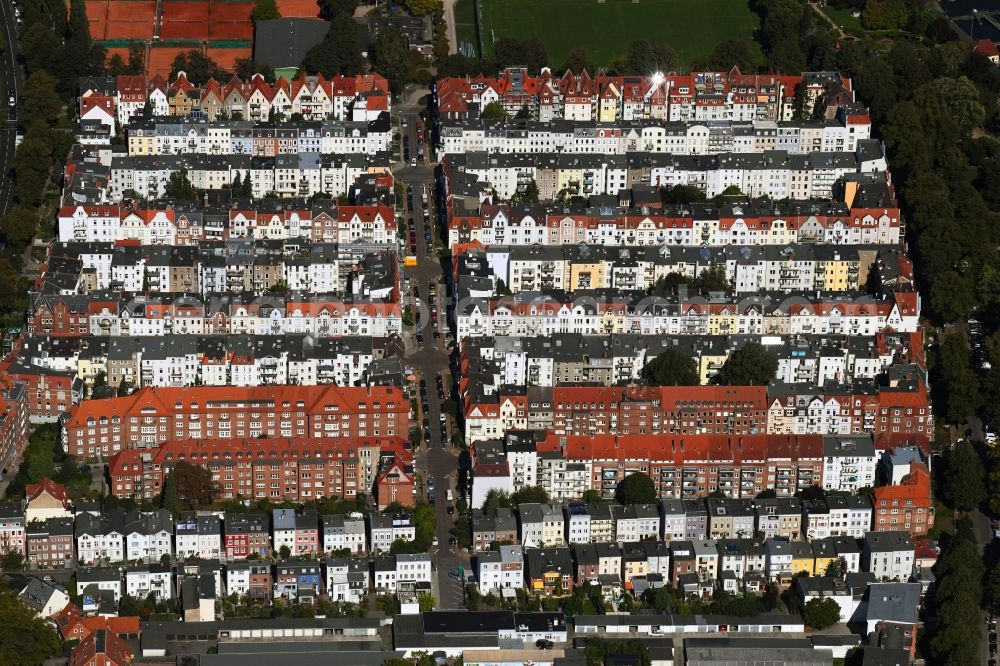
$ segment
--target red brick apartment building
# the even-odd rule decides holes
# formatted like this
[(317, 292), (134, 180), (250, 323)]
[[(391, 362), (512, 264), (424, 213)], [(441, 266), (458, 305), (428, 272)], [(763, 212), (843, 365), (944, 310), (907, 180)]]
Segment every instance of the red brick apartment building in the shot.
[(408, 433), (409, 400), (398, 387), (343, 387), (324, 385), (312, 387), (287, 386), (170, 388), (146, 387), (127, 397), (85, 401), (71, 409), (62, 422), (63, 439), (67, 452), (81, 459), (103, 458), (128, 449), (155, 449), (169, 441), (202, 440), (243, 440), (257, 438), (329, 439), (405, 437)]
[(409, 484), (413, 485), (412, 462), (403, 447), (405, 441), (398, 437), (347, 437), (325, 438), (265, 438), (218, 440), (177, 440), (164, 443), (155, 451), (128, 449), (115, 454), (108, 463), (112, 494), (120, 498), (153, 499), (160, 494), (165, 477), (177, 462), (183, 461), (209, 468), (216, 486), (218, 499), (246, 498), (295, 501), (299, 502), (326, 497), (352, 498), (358, 493), (380, 492), (375, 481), (380, 480), (379, 466), (382, 455), (388, 453), (407, 461), (410, 469)]
[(730, 497), (751, 497), (765, 489), (773, 488), (781, 495), (789, 495), (813, 485), (822, 483), (824, 460), (824, 435), (697, 435), (563, 436), (551, 434), (538, 447), (539, 451), (558, 451), (569, 461), (587, 461), (591, 463), (590, 488), (603, 493), (610, 491), (629, 474), (640, 472), (651, 477), (659, 495), (666, 497), (705, 496), (713, 492), (721, 492)]
[(873, 530), (878, 531), (889, 531), (904, 530), (914, 537), (926, 535), (934, 523), (934, 511), (929, 470), (922, 464), (914, 464), (910, 473), (897, 485), (886, 485), (875, 488), (873, 492), (874, 516)]

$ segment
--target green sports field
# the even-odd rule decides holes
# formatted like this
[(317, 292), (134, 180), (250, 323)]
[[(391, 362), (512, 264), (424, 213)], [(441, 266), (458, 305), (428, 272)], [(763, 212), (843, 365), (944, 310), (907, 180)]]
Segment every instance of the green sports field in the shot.
[(643, 38), (651, 43), (667, 42), (675, 49), (683, 65), (707, 54), (720, 42), (737, 36), (753, 43), (753, 34), (759, 23), (758, 16), (749, 9), (749, 0), (640, 0), (637, 4), (630, 0), (607, 0), (601, 3), (596, 0), (480, 0), (482, 6), (484, 45), (489, 56), (493, 38), (508, 36), (522, 39), (536, 35), (546, 44), (551, 65), (560, 67), (569, 52), (576, 47), (583, 47), (599, 65), (606, 65), (626, 52), (630, 42)]

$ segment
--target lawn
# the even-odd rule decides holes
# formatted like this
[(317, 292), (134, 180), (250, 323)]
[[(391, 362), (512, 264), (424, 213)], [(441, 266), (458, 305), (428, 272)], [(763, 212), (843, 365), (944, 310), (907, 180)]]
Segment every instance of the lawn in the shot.
[(464, 42), (476, 45), (475, 12), (474, 0), (456, 0), (454, 7), (456, 30), (456, 36), (460, 43)]
[(851, 10), (839, 9), (830, 6), (822, 7), (822, 11), (846, 32), (853, 33), (859, 33), (863, 32), (863, 27), (860, 18), (853, 16)]
[(489, 51), (494, 37), (509, 36), (522, 39), (536, 35), (547, 45), (550, 63), (555, 67), (560, 67), (571, 49), (583, 47), (599, 65), (605, 66), (626, 52), (630, 43), (639, 38), (653, 43), (666, 42), (673, 47), (683, 65), (706, 55), (719, 43), (729, 38), (740, 37), (754, 44), (753, 35), (759, 23), (758, 16), (749, 9), (749, 0), (641, 0), (636, 3), (631, 0), (607, 0), (602, 3), (595, 0), (482, 0), (485, 48)]

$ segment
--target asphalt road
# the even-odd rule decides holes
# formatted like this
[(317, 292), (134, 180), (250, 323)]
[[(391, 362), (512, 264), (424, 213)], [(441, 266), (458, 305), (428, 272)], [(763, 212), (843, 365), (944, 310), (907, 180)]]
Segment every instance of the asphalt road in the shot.
[[(17, 60), (18, 37), (13, 6), (10, 0), (0, 0), (0, 21), (3, 25), (3, 36), (7, 44), (7, 49), (0, 53), (0, 89), (2, 93), (0, 104), (6, 105), (11, 93), (20, 104), (23, 81), (23, 72)], [(3, 136), (0, 140), (0, 215), (7, 213), (14, 206), (13, 182), (8, 173), (14, 155), (17, 123), (16, 119), (8, 119), (2, 129)]]
[[(422, 333), (423, 342), (418, 344), (413, 335), (407, 335), (407, 359), (409, 364), (427, 383), (428, 412), (419, 414), (429, 422), (430, 442), (423, 442), (416, 454), (416, 466), (423, 478), (433, 480), (437, 521), (436, 533), (438, 544), (433, 553), (436, 568), (434, 596), (438, 601), (438, 608), (464, 608), (463, 586), (448, 574), (461, 566), (469, 570), (469, 557), (448, 544), (454, 515), (448, 515), (448, 506), (455, 504), (446, 500), (449, 487), (457, 499), (456, 487), (458, 464), (457, 450), (442, 442), (440, 428), (441, 402), (438, 397), (435, 376), (442, 375), (445, 391), (450, 387), (449, 371), (449, 353), (443, 348), (447, 324), (447, 312), (441, 260), (434, 247), (433, 240), (438, 234), (437, 221), (431, 218), (432, 243), (426, 243), (424, 236), (424, 207), (421, 196), (421, 186), (426, 188), (429, 203), (434, 200), (434, 163), (423, 162), (414, 167), (401, 163), (394, 175), (404, 187), (402, 206), (404, 223), (413, 217), (417, 243), (417, 266), (406, 268), (411, 290), (416, 287), (423, 308), (413, 308), (416, 330)], [(416, 157), (418, 144), (416, 129), (417, 109), (402, 112), (408, 126), (400, 130), (409, 136), (411, 157)], [(436, 327), (441, 336), (436, 339), (433, 334), (434, 328), (429, 317), (429, 285), (436, 283), (438, 320)], [(408, 210), (405, 191), (406, 186), (413, 186), (413, 210)], [(446, 414), (449, 434), (454, 421), (454, 415)], [(426, 498), (426, 480), (419, 492)]]

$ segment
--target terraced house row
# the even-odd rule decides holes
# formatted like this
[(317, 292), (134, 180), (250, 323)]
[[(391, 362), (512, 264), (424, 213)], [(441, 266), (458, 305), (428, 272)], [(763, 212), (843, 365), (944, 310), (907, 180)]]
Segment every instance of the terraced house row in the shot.
[[(279, 200), (265, 198), (260, 200), (240, 199), (225, 205), (208, 205), (170, 200), (140, 204), (133, 202), (102, 205), (63, 205), (58, 212), (58, 238), (61, 243), (137, 241), (144, 245), (190, 245), (203, 241), (254, 240), (279, 240), (290, 239), (320, 243), (351, 244), (359, 241), (384, 244), (395, 238), (396, 228), (392, 204), (356, 205), (338, 205), (331, 201), (306, 202), (303, 198)], [(376, 183), (382, 187), (392, 188), (392, 177), (385, 173)]]
[(578, 334), (555, 334), (550, 336), (469, 338), (460, 349), (459, 367), (463, 374), (477, 378), (484, 386), (525, 385), (545, 387), (589, 384), (607, 386), (639, 383), (647, 377), (646, 366), (659, 354), (671, 349), (689, 357), (695, 362), (700, 384), (709, 384), (733, 352), (752, 342), (762, 344), (777, 360), (776, 383), (820, 385), (849, 383), (861, 379), (874, 379), (894, 366), (911, 363), (924, 368), (922, 333), (898, 333), (887, 331), (868, 338), (840, 335), (808, 334), (788, 337), (749, 335), (704, 335), (649, 336), (624, 333), (607, 336), (586, 336)]
[(319, 339), (304, 335), (264, 336), (202, 336), (173, 334), (161, 336), (102, 336), (68, 337), (33, 336), (25, 338), (17, 347), (6, 370), (11, 376), (23, 377), (28, 386), (36, 386), (43, 375), (83, 380), (83, 391), (89, 397), (104, 386), (116, 391), (120, 388), (209, 386), (318, 385), (358, 386), (372, 384), (403, 384), (403, 345), (401, 339), (351, 336)]
[(484, 184), (501, 199), (508, 200), (531, 181), (536, 184), (540, 198), (547, 200), (577, 196), (604, 195), (617, 196), (621, 190), (637, 185), (664, 188), (679, 186), (698, 187), (708, 197), (715, 197), (732, 188), (752, 197), (804, 200), (833, 197), (838, 179), (881, 173), (887, 169), (882, 145), (874, 140), (864, 140), (851, 152), (818, 152), (802, 155), (781, 150), (747, 153), (726, 153), (714, 155), (692, 155), (644, 152), (630, 152), (623, 155), (542, 153), (532, 154), (516, 154), (480, 152), (446, 155), (442, 160), (443, 168), (464, 172)]
[(271, 123), (255, 123), (248, 121), (197, 120), (185, 118), (164, 118), (132, 120), (125, 129), (129, 156), (150, 156), (180, 154), (241, 155), (265, 157), (311, 153), (329, 154), (354, 153), (374, 155), (379, 152), (389, 150), (391, 141), (391, 126), (387, 112), (372, 121), (353, 122), (332, 120)]
[(339, 387), (329, 385), (317, 387), (257, 387), (143, 388), (129, 396), (85, 401), (72, 407), (60, 418), (61, 436), (67, 451), (81, 459), (106, 458), (115, 453), (132, 448), (152, 450), (171, 440), (282, 438), (402, 437), (408, 433), (409, 402), (402, 390), (396, 387)]
[[(913, 475), (916, 465), (926, 465), (928, 439), (917, 437), (875, 437), (868, 435), (685, 434), (573, 435), (540, 430), (511, 431), (497, 439), (478, 441), (472, 447), (473, 504), (485, 499), (490, 491), (516, 492), (532, 485), (539, 485), (560, 501), (573, 501), (589, 490), (609, 499), (614, 497), (616, 486), (629, 475), (638, 473), (650, 476), (660, 497), (682, 499), (720, 494), (729, 498), (753, 498), (766, 489), (773, 489), (780, 496), (789, 497), (816, 485), (827, 492), (855, 493), (874, 484), (877, 470), (896, 473), (899, 479)], [(929, 498), (927, 488), (913, 488), (917, 493)], [(802, 531), (781, 535), (800, 539)], [(908, 486), (898, 485), (886, 488), (903, 489)], [(753, 526), (743, 536), (755, 533)], [(557, 530), (560, 540), (564, 530)]]
[(119, 292), (104, 292), (85, 295), (33, 296), (28, 317), (30, 334), (76, 337), (96, 335), (114, 336), (213, 335), (268, 335), (307, 334), (316, 337), (361, 336), (385, 337), (401, 334), (402, 306), (394, 299), (298, 293), (257, 296), (251, 293), (209, 295), (206, 299), (197, 294), (166, 294), (146, 296)]
[(733, 121), (728, 120), (675, 122), (653, 119), (622, 121), (611, 123), (558, 120), (547, 122), (524, 120), (507, 121), (478, 118), (455, 120), (442, 119), (440, 131), (441, 154), (449, 154), (482, 151), (494, 153), (594, 153), (620, 155), (641, 150), (648, 152), (699, 155), (730, 153), (752, 153), (783, 149), (792, 155), (816, 152), (854, 152), (859, 141), (871, 138), (871, 122), (865, 110), (841, 106), (830, 119), (778, 121), (767, 120)]
[(667, 297), (614, 289), (591, 289), (571, 293), (558, 290), (523, 292), (510, 296), (482, 295), (459, 300), (456, 307), (457, 339), (503, 336), (525, 337), (563, 333), (606, 335), (626, 333), (645, 335), (748, 335), (842, 334), (872, 336), (888, 328), (901, 332), (916, 332), (919, 326), (920, 298), (916, 292), (895, 292), (876, 299), (861, 292), (847, 292), (831, 295), (820, 294), (798, 295), (759, 293), (741, 298), (735, 295)]
[(450, 246), (476, 242), (486, 245), (562, 245), (579, 243), (634, 246), (657, 245), (711, 247), (734, 245), (837, 244), (899, 244), (904, 229), (892, 188), (884, 178), (869, 177), (841, 182), (836, 201), (754, 201), (735, 204), (706, 204), (662, 205), (660, 192), (650, 185), (634, 184), (605, 197), (591, 197), (588, 206), (572, 205), (523, 206), (498, 203), (492, 187), (463, 172), (446, 168), (441, 172)]
[(396, 254), (378, 249), (393, 247), (388, 243), (363, 243), (350, 244), (316, 243), (306, 240), (257, 241), (238, 239), (227, 241), (200, 241), (184, 245), (150, 245), (135, 241), (58, 243), (52, 247), (45, 262), (46, 278), (39, 286), (40, 292), (85, 295), (105, 291), (149, 294), (232, 294), (305, 291), (321, 294), (353, 295), (364, 298), (394, 299), (398, 281)]
[(308, 120), (347, 120), (359, 122), (373, 120), (383, 113), (392, 111), (388, 81), (377, 73), (366, 75), (325, 77), (301, 75), (292, 81), (279, 78), (272, 86), (259, 74), (244, 82), (236, 77), (227, 82), (209, 81), (200, 87), (191, 83), (184, 72), (179, 72), (172, 83), (159, 76), (148, 79), (142, 76), (130, 75), (82, 78), (79, 85), (80, 117), (84, 120), (95, 119), (110, 125), (117, 123), (124, 125), (141, 116), (148, 105), (154, 116), (189, 116), (214, 121), (226, 118), (237, 118), (249, 121), (266, 122), (272, 118), (272, 112), (287, 117), (297, 114)]
[(561, 436), (582, 435), (752, 435), (757, 434), (818, 435), (848, 435), (859, 433), (892, 438), (931, 437), (934, 423), (923, 373), (917, 366), (898, 366), (872, 380), (858, 380), (851, 384), (820, 387), (774, 384), (767, 386), (604, 387), (582, 386), (489, 386), (476, 377), (462, 377), (460, 390), (467, 442), (500, 438), (509, 430), (542, 430)]
[(440, 120), (475, 118), (491, 103), (499, 103), (511, 118), (526, 109), (530, 118), (545, 122), (557, 119), (613, 123), (648, 118), (673, 121), (716, 121), (790, 120), (795, 116), (797, 93), (801, 107), (810, 115), (834, 105), (854, 104), (854, 95), (851, 80), (836, 72), (804, 72), (800, 74), (743, 74), (736, 66), (727, 72), (693, 72), (686, 74), (663, 72), (617, 76), (568, 71), (557, 77), (546, 67), (536, 77), (522, 68), (507, 68), (496, 76), (448, 77), (436, 80), (434, 87), (436, 110)]
[[(848, 292), (866, 288), (872, 266), (884, 255), (896, 254), (895, 250), (878, 245), (856, 245), (846, 246), (803, 244), (701, 248), (657, 246), (608, 246), (581, 244), (577, 245), (514, 246), (494, 245), (482, 251), (468, 251), (480, 255), (496, 277), (513, 292), (553, 289), (571, 293), (591, 289), (650, 290), (668, 276), (680, 277), (693, 283), (704, 271), (718, 269), (735, 294), (762, 292)], [(457, 248), (452, 258), (455, 262), (463, 248)]]
[(165, 197), (171, 174), (183, 172), (193, 187), (203, 190), (219, 190), (231, 187), (236, 182), (250, 182), (251, 196), (255, 198), (280, 197), (286, 198), (319, 196), (338, 197), (348, 194), (356, 179), (368, 174), (383, 175), (389, 172), (391, 153), (384, 151), (371, 155), (362, 153), (340, 154), (306, 153), (256, 157), (248, 155), (225, 155), (197, 154), (128, 156), (115, 154), (111, 159), (107, 201), (114, 202), (137, 195), (146, 198)]

